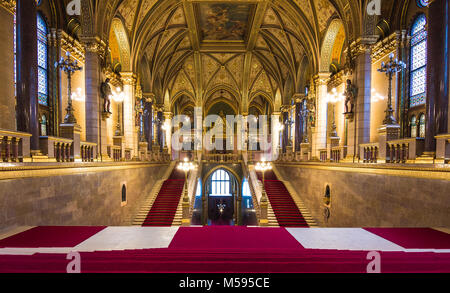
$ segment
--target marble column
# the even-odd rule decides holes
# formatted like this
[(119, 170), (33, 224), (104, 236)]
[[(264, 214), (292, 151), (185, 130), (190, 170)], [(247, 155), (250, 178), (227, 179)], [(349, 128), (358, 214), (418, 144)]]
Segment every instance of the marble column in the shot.
[(102, 81), (101, 72), (101, 58), (105, 48), (99, 44), (96, 39), (87, 39), (82, 41), (85, 43), (85, 86), (86, 90), (85, 94), (86, 98), (85, 104), (86, 126), (86, 141), (98, 144), (97, 145), (97, 154), (104, 158), (107, 153), (107, 135), (106, 122), (102, 118), (102, 108), (100, 86)]
[(0, 88), (0, 128), (10, 130), (16, 130), (15, 100), (14, 85), (14, 37), (12, 33), (14, 29), (14, 25), (13, 23), (14, 17), (12, 11), (0, 6), (0, 34), (2, 37), (2, 41), (0, 44), (0, 75), (2, 78), (2, 85)]
[(363, 38), (352, 48), (352, 53), (355, 57), (356, 65), (353, 84), (355, 84), (357, 91), (354, 119), (348, 123), (348, 138), (347, 161), (357, 161), (359, 156), (359, 144), (367, 143), (370, 142), (370, 125), (371, 103), (371, 93), (372, 69), (371, 46), (376, 40), (376, 38), (371, 37)]
[(152, 149), (152, 145), (153, 121), (152, 117), (153, 109), (153, 101), (151, 99), (144, 101), (144, 130), (145, 140), (148, 144), (148, 150), (151, 151)]
[(295, 146), (294, 148), (295, 152), (299, 152), (301, 147), (301, 143), (303, 142), (303, 133), (304, 119), (302, 113), (303, 100), (306, 96), (303, 94), (296, 94), (295, 96), (294, 94), (295, 104)]
[(448, 1), (433, 1), (429, 6), (427, 19), (428, 23), (428, 30), (427, 73), (427, 93), (426, 116), (425, 153), (433, 157), (436, 149), (436, 143), (435, 136), (438, 134), (443, 134), (448, 132), (449, 83), (448, 78), (449, 74), (448, 53), (448, 46), (444, 46), (442, 42), (449, 39), (448, 32), (448, 12), (449, 6)]
[[(168, 126), (168, 130), (163, 130), (160, 125), (157, 130), (158, 132), (158, 141), (160, 145), (161, 151), (162, 151), (164, 147), (166, 147), (168, 151), (169, 154), (172, 154), (172, 122), (173, 114), (170, 112), (166, 112), (158, 111), (157, 115), (158, 119), (160, 119)], [(164, 142), (165, 140), (165, 144), (164, 146)], [(165, 136), (164, 138), (162, 137)]]
[(287, 148), (289, 137), (289, 127), (288, 123), (289, 119), (289, 106), (284, 106), (282, 109), (282, 119), (284, 127), (282, 139), (282, 153), (286, 153), (287, 152)]
[(39, 152), (39, 132), (38, 109), (38, 74), (37, 69), (38, 65), (37, 54), (37, 12), (36, 1), (24, 0), (18, 0), (16, 8), (16, 20), (17, 26), (16, 35), (17, 53), (16, 57), (17, 63), (17, 103), (16, 107), (17, 129), (19, 131), (31, 133), (30, 147), (32, 151)]
[(326, 149), (327, 141), (327, 92), (327, 80), (330, 76), (330, 73), (319, 73), (314, 79), (316, 90), (316, 102), (317, 108), (316, 112), (317, 118), (314, 136), (313, 143), (313, 156), (318, 159), (320, 156), (320, 149)]
[(135, 91), (136, 79), (135, 75), (131, 72), (122, 72), (121, 74), (123, 85), (123, 91), (125, 95), (123, 105), (123, 129), (125, 141), (125, 147), (131, 149), (131, 156), (132, 158), (138, 155), (138, 136), (136, 131), (135, 122)]
[(280, 140), (280, 129), (276, 128), (276, 127), (280, 126), (280, 122), (281, 112), (274, 112), (272, 115), (272, 136), (271, 159), (272, 161), (276, 161), (278, 159), (279, 155), (279, 149), (281, 141)]

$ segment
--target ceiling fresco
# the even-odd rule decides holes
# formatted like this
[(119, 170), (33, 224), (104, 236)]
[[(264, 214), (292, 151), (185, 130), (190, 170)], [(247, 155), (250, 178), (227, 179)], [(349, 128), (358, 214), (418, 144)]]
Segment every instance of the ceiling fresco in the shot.
[(255, 6), (250, 4), (218, 3), (203, 3), (201, 4), (196, 4), (196, 13), (202, 41), (244, 41), (248, 34), (249, 26), (251, 22), (251, 16), (254, 10)]

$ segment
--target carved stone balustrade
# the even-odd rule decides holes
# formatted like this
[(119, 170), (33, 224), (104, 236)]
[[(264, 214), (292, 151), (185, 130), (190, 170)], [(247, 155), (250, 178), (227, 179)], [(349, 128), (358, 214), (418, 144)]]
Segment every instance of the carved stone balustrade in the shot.
[(406, 163), (414, 163), (417, 157), (421, 156), (424, 151), (424, 142), (425, 144), (424, 138), (403, 138), (405, 139), (392, 140), (387, 142), (388, 147), (387, 148), (387, 153), (388, 157), (386, 157), (386, 162), (389, 163), (403, 164)]
[(65, 162), (75, 162), (74, 153), (74, 144), (72, 139), (56, 137), (48, 136), (42, 136), (39, 141), (40, 143), (40, 149), (42, 154), (48, 157), (48, 161)]
[(31, 134), (20, 132), (11, 131), (0, 129), (0, 162), (19, 162), (30, 161), (30, 142)]

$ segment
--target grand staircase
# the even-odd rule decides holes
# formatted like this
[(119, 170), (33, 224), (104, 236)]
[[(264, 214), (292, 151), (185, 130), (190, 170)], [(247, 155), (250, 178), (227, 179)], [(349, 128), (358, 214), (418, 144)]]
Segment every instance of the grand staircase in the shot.
[[(265, 177), (265, 189), (269, 200), (268, 215), (269, 226), (294, 227), (316, 227), (317, 225), (309, 212), (302, 202), (298, 199), (294, 200), (292, 193), (289, 191), (284, 182), (279, 180), (274, 172), (266, 172)], [(261, 173), (257, 175), (261, 180)]]
[(141, 209), (134, 221), (132, 225), (147, 226), (164, 226), (181, 225), (181, 220), (180, 203), (185, 181), (184, 174), (180, 171), (172, 168), (172, 172), (170, 176), (167, 180), (161, 180), (156, 184), (152, 195), (148, 197), (143, 204)]

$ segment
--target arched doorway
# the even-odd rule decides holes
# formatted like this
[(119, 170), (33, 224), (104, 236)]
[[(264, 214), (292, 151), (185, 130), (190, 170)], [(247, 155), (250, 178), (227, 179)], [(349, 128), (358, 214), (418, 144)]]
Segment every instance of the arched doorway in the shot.
[(238, 181), (234, 174), (223, 168), (219, 168), (210, 175), (206, 181), (205, 187), (206, 207), (205, 216), (207, 216), (206, 221), (206, 225), (236, 225), (237, 215), (238, 217), (236, 209), (237, 205), (237, 200), (240, 195), (240, 186)]

